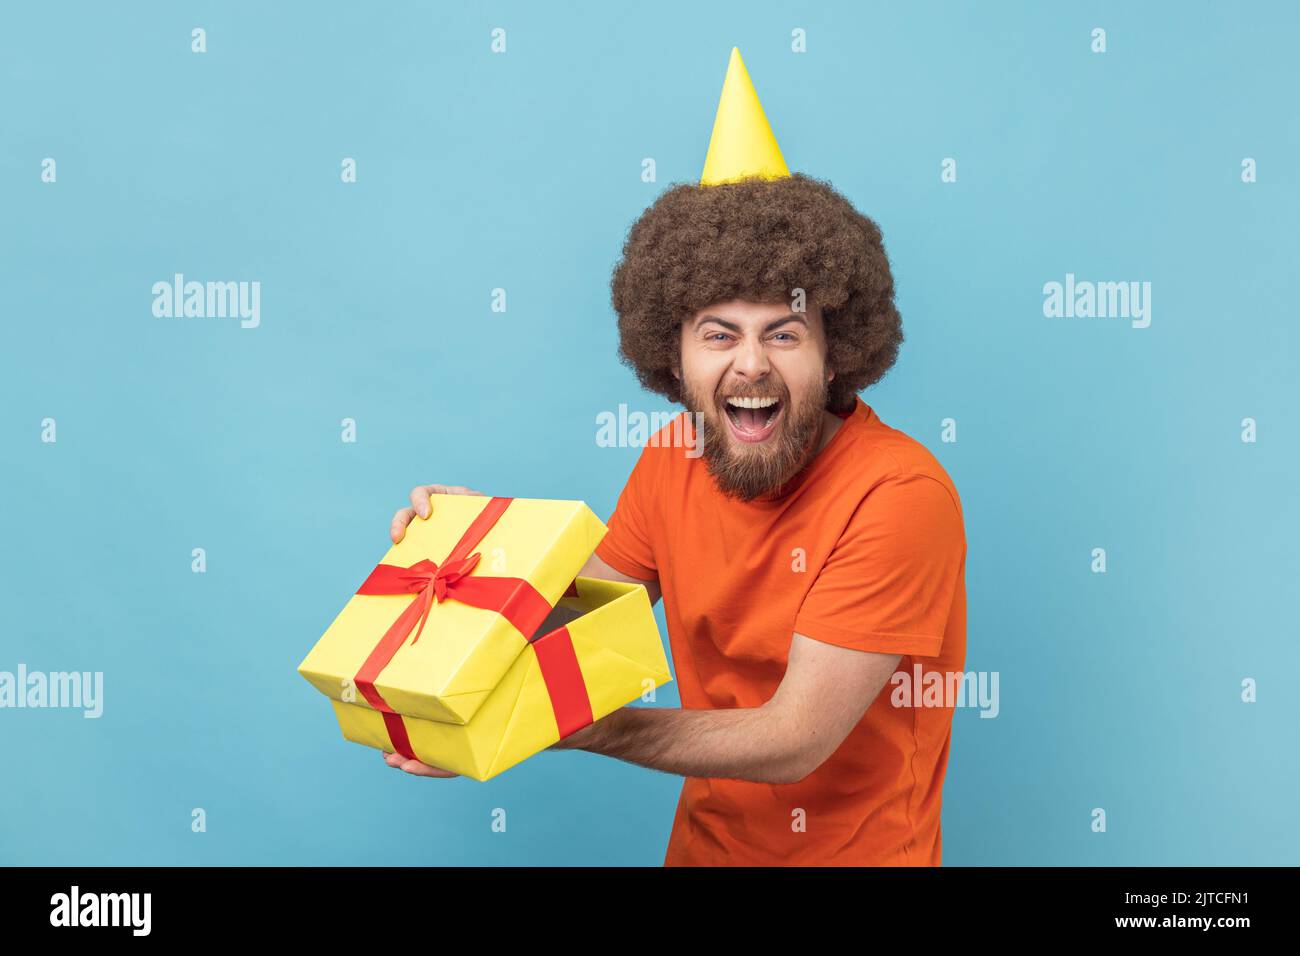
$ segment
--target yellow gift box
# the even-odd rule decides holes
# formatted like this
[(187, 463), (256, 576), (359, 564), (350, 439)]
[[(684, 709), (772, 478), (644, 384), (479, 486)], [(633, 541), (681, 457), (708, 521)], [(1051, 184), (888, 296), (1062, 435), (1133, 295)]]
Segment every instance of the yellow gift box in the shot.
[[(400, 716), (411, 753), (420, 761), (481, 781), (491, 778), (587, 724), (597, 720), (671, 680), (646, 590), (642, 585), (580, 577), (575, 580), (577, 595), (562, 598), (551, 618), (538, 631), (542, 635), (528, 644), (469, 722), (464, 725)], [(368, 707), (332, 701), (344, 738), (379, 749), (396, 750), (389, 729), (393, 718)]]
[(332, 701), (346, 739), (406, 754), (476, 779), (486, 779), (671, 679), (644, 586), (575, 577), (607, 529), (582, 502), (434, 494), (432, 517), (412, 521), (403, 540), (389, 550), (300, 665), (299, 672)]

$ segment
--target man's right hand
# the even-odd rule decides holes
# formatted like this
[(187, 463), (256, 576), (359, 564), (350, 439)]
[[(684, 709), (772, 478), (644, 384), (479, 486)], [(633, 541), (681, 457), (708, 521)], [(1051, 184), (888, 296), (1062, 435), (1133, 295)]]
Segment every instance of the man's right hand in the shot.
[(417, 760), (409, 759), (393, 752), (383, 751), (382, 756), (389, 767), (400, 769), (411, 775), (439, 778), (451, 778), (459, 776), (458, 774), (425, 764)]
[(426, 520), (431, 514), (430, 494), (457, 494), (477, 496), (486, 496), (479, 492), (460, 486), (434, 485), (416, 486), (410, 493), (411, 506), (399, 509), (394, 516), (390, 529), (390, 536), (394, 543), (400, 542), (404, 536), (406, 528), (417, 515)]

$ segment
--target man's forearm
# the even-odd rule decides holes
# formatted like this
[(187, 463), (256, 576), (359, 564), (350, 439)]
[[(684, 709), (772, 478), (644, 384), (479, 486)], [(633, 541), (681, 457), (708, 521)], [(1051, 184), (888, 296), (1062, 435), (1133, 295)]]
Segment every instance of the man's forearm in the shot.
[(652, 769), (683, 776), (727, 778), (770, 783), (789, 783), (801, 779), (808, 771), (802, 747), (778, 711), (768, 707), (706, 710), (624, 707), (554, 745), (556, 749), (581, 749), (617, 758)]

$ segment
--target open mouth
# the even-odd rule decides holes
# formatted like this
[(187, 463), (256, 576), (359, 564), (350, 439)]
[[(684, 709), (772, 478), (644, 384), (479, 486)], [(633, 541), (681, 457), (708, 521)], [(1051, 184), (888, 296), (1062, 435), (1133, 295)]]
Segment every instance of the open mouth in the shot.
[(732, 397), (725, 398), (725, 412), (732, 431), (738, 440), (749, 443), (764, 441), (775, 431), (785, 405), (778, 397)]

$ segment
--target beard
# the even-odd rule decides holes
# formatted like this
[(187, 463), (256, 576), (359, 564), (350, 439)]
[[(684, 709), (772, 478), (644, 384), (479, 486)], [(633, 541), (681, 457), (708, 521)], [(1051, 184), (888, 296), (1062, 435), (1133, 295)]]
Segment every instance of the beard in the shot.
[[(726, 495), (747, 502), (767, 494), (777, 492), (806, 465), (821, 434), (828, 393), (827, 383), (819, 378), (819, 384), (796, 405), (784, 391), (779, 395), (782, 404), (781, 419), (772, 435), (762, 442), (742, 443), (731, 434), (722, 401), (715, 395), (704, 395), (688, 382), (683, 389), (683, 402), (702, 424), (702, 456), (719, 489)], [(753, 392), (772, 394), (770, 388)]]

